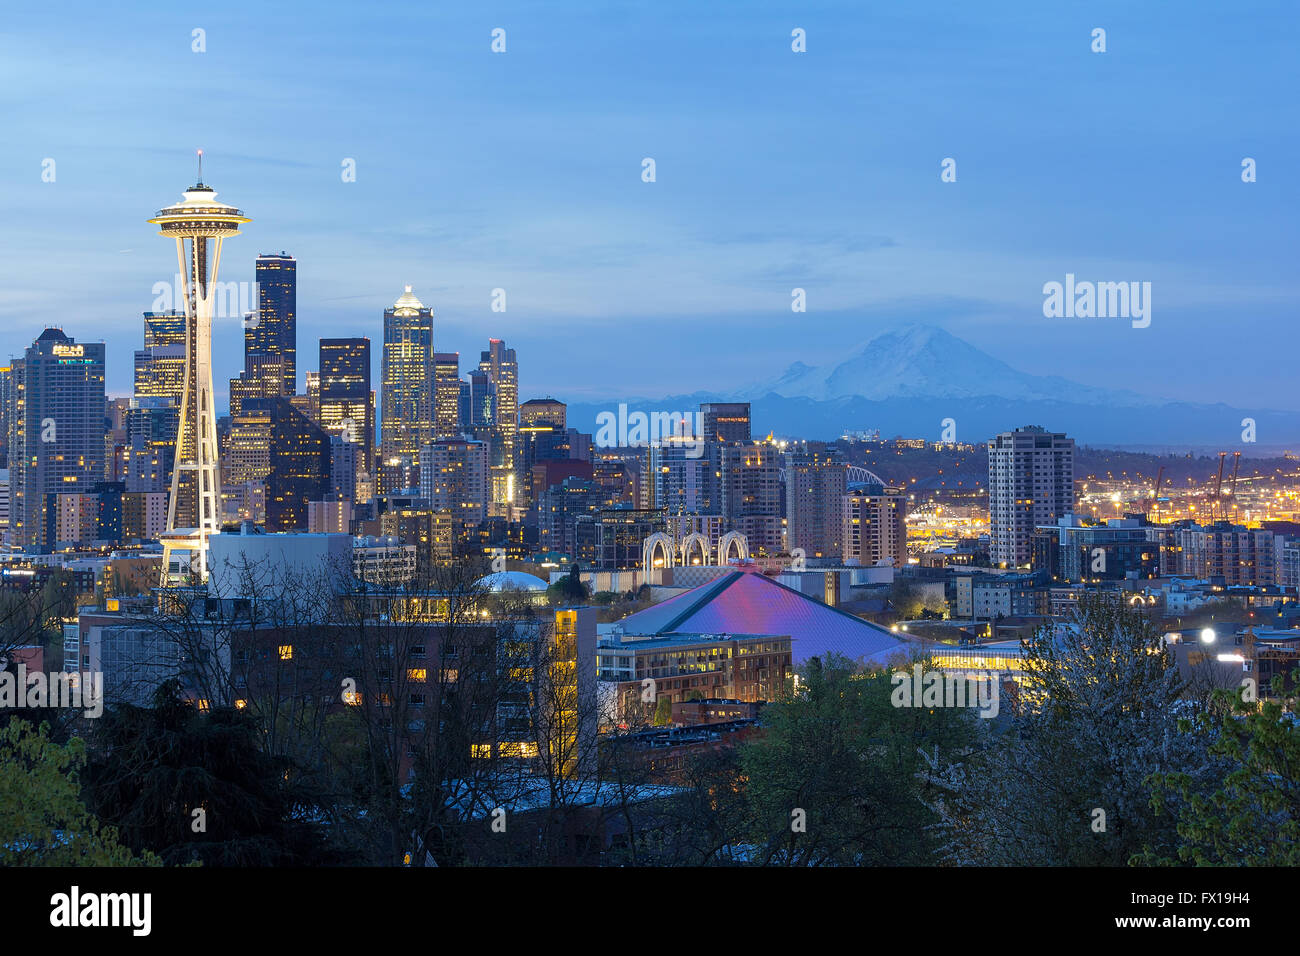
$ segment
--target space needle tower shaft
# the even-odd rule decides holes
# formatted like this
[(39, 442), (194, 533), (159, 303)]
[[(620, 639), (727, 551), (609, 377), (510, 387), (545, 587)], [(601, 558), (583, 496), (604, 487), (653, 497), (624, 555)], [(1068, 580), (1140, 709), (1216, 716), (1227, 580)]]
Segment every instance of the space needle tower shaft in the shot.
[(202, 155), (199, 151), (199, 181), (184, 192), (182, 201), (160, 210), (149, 222), (159, 226), (159, 234), (175, 240), (179, 272), (183, 281), (183, 300), (186, 324), (186, 362), (166, 523), (162, 539), (164, 549), (162, 575), (164, 586), (191, 579), (206, 580), (208, 572), (208, 540), (221, 530), (221, 500), (212, 369), (212, 322), (218, 273), (224, 239), (238, 235), (240, 226), (250, 221), (238, 208), (216, 201), (216, 191), (202, 182)]

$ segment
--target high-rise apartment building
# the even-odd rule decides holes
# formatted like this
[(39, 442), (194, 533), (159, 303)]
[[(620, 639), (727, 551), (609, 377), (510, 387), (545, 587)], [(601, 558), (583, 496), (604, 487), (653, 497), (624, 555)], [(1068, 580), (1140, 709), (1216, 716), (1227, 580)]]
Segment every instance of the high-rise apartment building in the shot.
[(122, 496), (122, 529), (121, 540), (125, 542), (141, 542), (157, 540), (164, 530), (167, 504), (167, 491), (132, 491), (128, 490)]
[(710, 474), (711, 461), (699, 455), (699, 447), (691, 441), (669, 439), (653, 442), (648, 449), (653, 495), (650, 506), (662, 509), (668, 515), (699, 514), (709, 513), (715, 507), (710, 493), (716, 483)]
[(485, 518), (488, 499), (488, 449), (482, 442), (459, 439), (441, 439), (424, 446), (420, 454), (420, 497), (426, 500), (432, 510), (449, 512), (459, 534), (482, 523)]
[(358, 474), (363, 472), (358, 463), (362, 446), (339, 435), (330, 435), (330, 464), (329, 485), (327, 491), (327, 500), (353, 503), (356, 499)]
[(875, 566), (884, 560), (900, 568), (907, 564), (906, 527), (905, 523), (907, 500), (903, 491), (878, 484), (854, 484), (841, 498), (841, 522), (842, 556), (845, 561), (853, 561), (865, 567)]
[(10, 365), (0, 366), (0, 469), (7, 469), (9, 465), (9, 416), (13, 401), (13, 371)]
[(384, 335), (382, 365), (382, 456), (386, 464), (397, 458), (411, 464), (418, 459), (419, 449), (435, 438), (434, 405), (433, 310), (423, 305), (407, 285), (404, 292), (383, 315)]
[(721, 511), (730, 529), (738, 531), (746, 536), (751, 554), (774, 555), (784, 550), (782, 522), (781, 469), (780, 452), (773, 446), (749, 444), (723, 447), (721, 459)]
[(805, 558), (841, 557), (843, 552), (843, 498), (847, 489), (847, 467), (834, 453), (823, 446), (808, 445), (785, 455), (787, 544), (789, 550), (801, 549)]
[(991, 559), (994, 564), (1006, 567), (1021, 567), (1031, 564), (1033, 535), (1036, 527), (1055, 524), (1059, 518), (1074, 511), (1074, 440), (1061, 433), (1051, 433), (1038, 426), (1026, 426), (997, 435), (989, 444), (989, 503), (991, 534)]
[(104, 385), (105, 347), (103, 343), (78, 344), (58, 329), (48, 327), (12, 366), (13, 398), (9, 411), (10, 434), (11, 540), (29, 552), (48, 552), (55, 543), (56, 496), (61, 493), (89, 492), (103, 475), (105, 389)]

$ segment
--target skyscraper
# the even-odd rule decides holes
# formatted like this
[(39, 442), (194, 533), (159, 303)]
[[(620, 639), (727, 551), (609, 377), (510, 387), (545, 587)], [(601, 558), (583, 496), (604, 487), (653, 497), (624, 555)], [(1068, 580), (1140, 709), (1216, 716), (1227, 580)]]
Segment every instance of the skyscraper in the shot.
[(245, 372), (250, 376), (257, 376), (256, 365), (265, 366), (273, 362), (278, 366), (282, 384), (279, 394), (291, 396), (296, 394), (296, 260), (283, 251), (279, 254), (262, 254), (256, 260), (255, 274), (258, 290), (258, 308), (255, 321), (245, 320)]
[(461, 432), (460, 402), (459, 352), (439, 352), (434, 354), (435, 378), (435, 437), (442, 439), (458, 438)]
[(138, 397), (170, 397), (179, 409), (184, 392), (186, 360), (186, 335), (185, 314), (182, 309), (163, 312), (147, 312), (143, 314), (145, 325), (144, 348), (134, 353), (134, 394)]
[(271, 470), (270, 450), (272, 435), (271, 407), (274, 398), (249, 397), (241, 406), (240, 413), (233, 421), (231, 432), (226, 446), (224, 463), (225, 485), (239, 495), (238, 486), (254, 482), (265, 482)]
[(565, 403), (553, 398), (532, 399), (519, 406), (518, 418), (520, 427), (545, 424), (560, 432), (565, 432), (567, 428), (567, 407)]
[(729, 528), (746, 535), (751, 553), (771, 555), (783, 550), (781, 515), (780, 455), (775, 447), (750, 444), (722, 447), (721, 490), (722, 513)]
[(305, 390), (303, 395), (294, 397), (305, 399), (306, 414), (314, 421), (320, 422), (320, 371), (307, 371), (304, 375)]
[[(9, 421), (13, 400), (13, 371), (11, 366), (7, 365), (0, 367), (0, 469), (7, 469), (9, 465)], [(7, 528), (7, 516), (5, 525)], [(2, 504), (7, 505), (7, 501)]]
[(726, 443), (737, 442), (749, 442), (751, 438), (751, 416), (749, 403), (702, 403), (700, 407), (704, 439)]
[(458, 383), (458, 420), (459, 428), (463, 434), (472, 428), (472, 403), (470, 382), (462, 378)]
[[(149, 222), (158, 225), (160, 235), (175, 240), (178, 263), (183, 270), (187, 339), (186, 369), (166, 529), (163, 536), (162, 578), (165, 584), (181, 573), (195, 572), (201, 580), (207, 577), (208, 538), (220, 531), (221, 499), (211, 359), (212, 313), (224, 238), (236, 236), (240, 225), (250, 221), (238, 208), (217, 202), (213, 189), (201, 182), (201, 152), (198, 182), (185, 191), (183, 200), (159, 211)], [(173, 569), (172, 553), (189, 556)]]
[(371, 361), (370, 340), (365, 337), (348, 338), (322, 338), (319, 347), (320, 391), (320, 424), (328, 433), (358, 445), (357, 470), (373, 475), (374, 433), (374, 411), (371, 399)]
[(506, 348), (503, 339), (489, 339), (489, 349), (481, 353), (479, 368), (491, 385), (495, 396), (495, 412), (494, 429), (498, 438), (492, 449), (490, 497), (496, 514), (504, 514), (514, 502), (517, 445), (516, 441), (518, 422), (518, 367), (514, 350)]
[(267, 481), (266, 526), (269, 531), (288, 531), (305, 530), (308, 526), (308, 502), (325, 500), (330, 490), (331, 458), (330, 436), (293, 406), (286, 397), (269, 398), (271, 424), (270, 471)]
[(420, 448), (435, 438), (434, 407), (433, 321), (432, 309), (423, 305), (408, 285), (392, 307), (384, 311), (384, 335), (382, 365), (382, 456), (386, 464), (398, 458), (407, 463), (417, 462)]
[(1032, 537), (1037, 526), (1055, 524), (1060, 517), (1074, 511), (1074, 441), (1062, 433), (1051, 433), (1038, 426), (1025, 426), (1011, 431), (1001, 433), (989, 442), (989, 503), (991, 534), (991, 559), (994, 564), (1009, 567), (1029, 565), (1032, 555)]
[(283, 371), (283, 356), (266, 353), (251, 353), (245, 355), (245, 367), (237, 377), (230, 379), (229, 388), (229, 403), (232, 419), (238, 419), (244, 400), (252, 398), (269, 398), (289, 394), (284, 392)]
[(710, 462), (697, 454), (688, 443), (670, 438), (651, 443), (649, 450), (650, 486), (653, 492), (652, 506), (663, 509), (666, 515), (705, 514), (713, 508), (709, 497), (709, 490), (714, 483), (709, 480)]
[(144, 313), (144, 348), (134, 353), (134, 394), (125, 414), (126, 437), (124, 478), (128, 492), (167, 492), (171, 486), (180, 412), (184, 396), (188, 337), (184, 309)]
[(530, 483), (534, 467), (540, 462), (550, 460), (564, 460), (570, 458), (569, 433), (567, 427), (567, 408), (564, 403), (551, 398), (529, 400), (519, 406), (517, 436), (515, 502), (526, 509), (535, 503)]
[(54, 545), (57, 496), (61, 493), (89, 492), (103, 475), (105, 393), (104, 388), (105, 348), (103, 343), (78, 344), (58, 329), (48, 327), (12, 366), (13, 390), (9, 421), (12, 541), (30, 552), (48, 552)]
[(469, 373), (468, 389), (462, 390), (468, 392), (469, 415), (465, 422), (466, 427), (477, 426), (493, 426), (496, 421), (496, 398), (495, 389), (486, 372), (476, 369)]

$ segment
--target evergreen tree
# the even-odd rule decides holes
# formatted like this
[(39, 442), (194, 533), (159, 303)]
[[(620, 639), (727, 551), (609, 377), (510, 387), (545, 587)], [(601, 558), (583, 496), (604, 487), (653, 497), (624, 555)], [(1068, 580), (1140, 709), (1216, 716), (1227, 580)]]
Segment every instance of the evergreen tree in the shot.
[(107, 711), (96, 727), (94, 755), (85, 773), (89, 803), (101, 819), (117, 827), (123, 840), (134, 849), (155, 851), (169, 865), (199, 861), (206, 865), (231, 866), (317, 865), (334, 861), (318, 818), (318, 804), (298, 781), (293, 765), (258, 748), (258, 724), (247, 714), (234, 708), (218, 707), (203, 712), (181, 697), (178, 683), (170, 680), (159, 688), (152, 709), (123, 705)]

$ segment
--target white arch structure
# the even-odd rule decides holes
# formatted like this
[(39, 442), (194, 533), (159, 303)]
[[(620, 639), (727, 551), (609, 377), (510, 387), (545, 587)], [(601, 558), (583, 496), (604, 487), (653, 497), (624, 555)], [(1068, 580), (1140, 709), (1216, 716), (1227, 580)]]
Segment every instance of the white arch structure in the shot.
[(691, 532), (677, 542), (667, 532), (655, 532), (643, 541), (642, 568), (648, 579), (658, 571), (667, 568), (692, 566), (692, 560), (698, 556), (698, 566), (724, 566), (733, 558), (747, 560), (750, 556), (747, 537), (734, 529), (720, 536), (716, 555), (712, 553), (708, 536), (700, 532)]
[(718, 551), (718, 565), (726, 565), (731, 557), (730, 553), (734, 544), (737, 553), (736, 557), (742, 560), (748, 559), (750, 555), (746, 536), (739, 532), (731, 530), (720, 537)]
[(648, 574), (656, 568), (655, 560), (656, 552), (659, 556), (658, 568), (668, 568), (674, 566), (674, 550), (672, 538), (664, 532), (656, 532), (644, 540), (643, 547), (643, 571)]
[(699, 555), (699, 565), (707, 565), (709, 561), (711, 548), (707, 536), (699, 532), (692, 532), (684, 537), (680, 543), (680, 565), (685, 566), (691, 566), (693, 553)]

